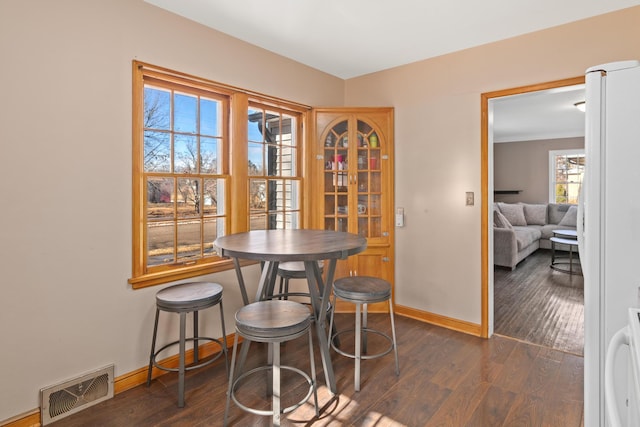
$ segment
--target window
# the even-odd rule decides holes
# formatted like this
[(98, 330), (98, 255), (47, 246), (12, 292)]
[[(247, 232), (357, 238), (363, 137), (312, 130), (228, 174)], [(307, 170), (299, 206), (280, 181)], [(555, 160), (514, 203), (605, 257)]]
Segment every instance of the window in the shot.
[(298, 157), (299, 153), (297, 129), (298, 129), (298, 118), (272, 109), (268, 110), (259, 105), (251, 104), (248, 110), (248, 155), (249, 205), (249, 229), (275, 229), (298, 228), (300, 221), (300, 178), (298, 174)]
[(585, 162), (585, 154), (584, 149), (576, 149), (572, 150), (557, 150), (549, 152), (549, 201), (552, 203), (564, 203), (577, 204), (580, 191), (583, 179)]
[(136, 288), (195, 276), (230, 268), (231, 262), (218, 256), (212, 244), (218, 236), (253, 229), (299, 228), (301, 223), (301, 177), (298, 166), (301, 156), (301, 131), (305, 108), (193, 77), (134, 61), (133, 147), (133, 275), (129, 282)]

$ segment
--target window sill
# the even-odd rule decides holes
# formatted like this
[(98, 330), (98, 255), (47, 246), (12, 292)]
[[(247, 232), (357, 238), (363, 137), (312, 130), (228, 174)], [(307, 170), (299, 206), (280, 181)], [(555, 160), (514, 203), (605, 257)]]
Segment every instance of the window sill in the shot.
[[(234, 264), (232, 259), (228, 259), (214, 263), (202, 265), (197, 265), (173, 269), (169, 271), (165, 271), (143, 275), (129, 279), (127, 283), (131, 284), (133, 289), (141, 289), (146, 287), (153, 286), (204, 275), (229, 270), (234, 268)], [(256, 261), (241, 260), (240, 265), (242, 266), (254, 264)]]

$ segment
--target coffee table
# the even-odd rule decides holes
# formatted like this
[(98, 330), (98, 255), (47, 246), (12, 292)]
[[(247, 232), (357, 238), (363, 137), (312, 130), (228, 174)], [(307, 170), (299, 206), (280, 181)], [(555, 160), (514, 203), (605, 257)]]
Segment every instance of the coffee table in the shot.
[(554, 236), (559, 237), (577, 240), (577, 232), (576, 230), (564, 229), (556, 229), (558, 230), (553, 230)]
[[(578, 249), (577, 232), (574, 230), (554, 230), (554, 236), (550, 238), (552, 254), (551, 263), (550, 267), (554, 270), (570, 274), (577, 274), (582, 275), (581, 268), (578, 257), (578, 264), (574, 266), (574, 249), (577, 255), (578, 253)], [(569, 253), (568, 257), (556, 257), (555, 250), (556, 252), (556, 244), (566, 245), (569, 249)], [(568, 259), (568, 261), (559, 261), (556, 259)]]

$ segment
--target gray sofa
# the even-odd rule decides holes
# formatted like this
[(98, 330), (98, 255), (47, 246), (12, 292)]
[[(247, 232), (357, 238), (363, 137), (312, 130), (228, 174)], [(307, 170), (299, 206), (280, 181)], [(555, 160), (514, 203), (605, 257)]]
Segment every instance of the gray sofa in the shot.
[(551, 243), (549, 239), (553, 236), (553, 230), (562, 229), (576, 230), (577, 210), (577, 205), (551, 203), (545, 204), (530, 204), (520, 203), (516, 204), (500, 203), (495, 203), (493, 219), (494, 223), (494, 265), (515, 269), (516, 265), (526, 257), (540, 248), (551, 249)]

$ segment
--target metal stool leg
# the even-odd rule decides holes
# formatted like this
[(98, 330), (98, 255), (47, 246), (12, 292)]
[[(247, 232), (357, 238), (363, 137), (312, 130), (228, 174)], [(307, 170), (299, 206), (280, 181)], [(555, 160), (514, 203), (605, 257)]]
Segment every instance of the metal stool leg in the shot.
[(193, 317), (194, 341), (193, 345), (194, 363), (197, 363), (199, 359), (199, 345), (197, 337), (199, 336), (198, 333), (198, 322), (199, 318), (198, 311), (194, 311), (193, 313)]
[(230, 403), (232, 391), (233, 383), (235, 379), (234, 376), (234, 372), (239, 334), (237, 332), (235, 335), (232, 353), (232, 357), (230, 369), (229, 374), (228, 388), (224, 415), (223, 424), (226, 427), (228, 424), (228, 415), (230, 407)]
[(328, 341), (329, 345), (331, 345), (332, 341), (335, 339), (334, 334), (338, 331), (334, 331), (335, 327), (334, 322), (335, 307), (336, 303), (336, 297), (334, 293), (332, 307), (329, 324)]
[(573, 274), (573, 255), (572, 257), (573, 252), (572, 250), (573, 246), (569, 245), (569, 258), (570, 274)]
[(224, 320), (224, 317), (222, 301), (221, 299), (219, 303), (220, 309), (221, 326), (222, 332), (222, 350), (224, 353), (225, 364), (227, 373), (229, 373), (229, 369), (228, 352), (226, 332)]
[(363, 354), (367, 354), (367, 330), (366, 332), (367, 326), (368, 304), (364, 303), (366, 304), (363, 304), (363, 315), (362, 336), (362, 342), (363, 340), (362, 350)]
[(355, 391), (360, 391), (360, 376), (361, 354), (362, 349), (361, 348), (362, 319), (361, 318), (361, 304), (357, 303), (355, 310), (356, 322), (355, 329), (356, 327), (355, 334), (355, 374), (354, 372)]
[(397, 345), (396, 338), (394, 315), (392, 300), (390, 298), (389, 300), (389, 306), (391, 323), (393, 343), (395, 359), (396, 373), (397, 376), (399, 376), (399, 362)]
[(280, 342), (269, 343), (272, 348), (272, 356), (273, 360), (272, 369), (272, 373), (273, 377), (272, 382), (272, 396), (273, 426), (280, 426), (281, 411), (280, 398), (280, 382), (281, 378), (280, 365)]
[(289, 278), (285, 278), (284, 285), (284, 292), (285, 294), (284, 299), (286, 300), (288, 299), (289, 287)]
[(151, 351), (148, 370), (147, 381), (146, 385), (149, 387), (151, 381), (153, 364), (155, 349), (157, 333), (158, 324), (159, 318), (159, 314), (160, 310), (156, 309), (154, 328), (152, 340)]
[(267, 355), (267, 365), (271, 366), (273, 369), (267, 371), (267, 377), (266, 392), (267, 396), (273, 396), (274, 392), (272, 385), (274, 376), (274, 368), (273, 370), (274, 361), (273, 356), (274, 352), (273, 347), (273, 343), (269, 342), (267, 346), (268, 346)]
[(309, 327), (309, 341), (310, 361), (310, 365), (312, 382), (313, 392), (314, 394), (315, 412), (316, 417), (319, 416), (319, 409), (318, 403), (317, 388), (316, 371), (314, 354), (313, 347), (313, 340), (312, 331)]
[(185, 369), (185, 353), (186, 317), (186, 313), (181, 311), (180, 316), (180, 326), (179, 349), (179, 368), (178, 391), (178, 407), (184, 407), (184, 391)]
[(242, 341), (242, 344), (240, 350), (240, 354), (238, 360), (238, 365), (236, 370), (239, 372), (243, 372), (244, 371), (244, 367), (251, 343), (251, 341), (246, 339)]

